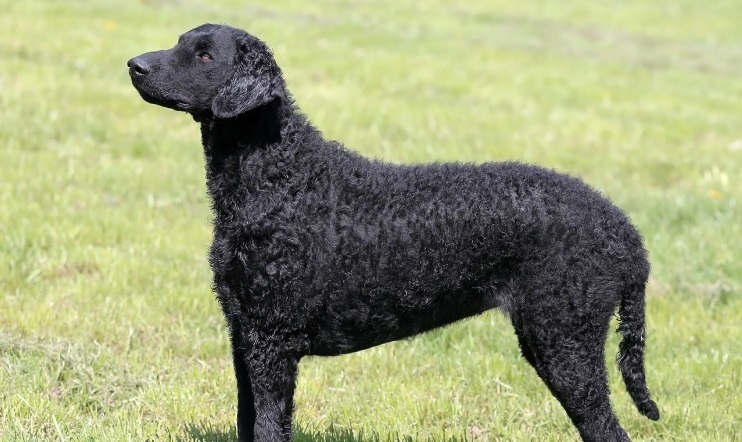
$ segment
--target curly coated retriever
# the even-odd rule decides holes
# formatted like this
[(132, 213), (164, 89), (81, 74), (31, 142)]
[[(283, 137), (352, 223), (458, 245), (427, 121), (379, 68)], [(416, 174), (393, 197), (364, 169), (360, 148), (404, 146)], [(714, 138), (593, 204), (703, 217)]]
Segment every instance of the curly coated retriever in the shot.
[(618, 307), (622, 337), (618, 362), (627, 389), (641, 413), (656, 421), (660, 414), (647, 389), (643, 364), (646, 285), (650, 267), (640, 235), (623, 212), (579, 179), (538, 167), (516, 163), (396, 165), (365, 158), (324, 137), (297, 108), (267, 44), (239, 29), (206, 23), (182, 35), (173, 49), (146, 53), (127, 61), (133, 85), (146, 102), (190, 113), (201, 126), (208, 188), (214, 211), (214, 239), (209, 253), (214, 288), (229, 327), (238, 392), (237, 430), (240, 441), (289, 441), (298, 361), (306, 355), (340, 355), (415, 335), (497, 307), (512, 320), (522, 353), (567, 412), (584, 441), (629, 441), (610, 406), (604, 350), (610, 319)]

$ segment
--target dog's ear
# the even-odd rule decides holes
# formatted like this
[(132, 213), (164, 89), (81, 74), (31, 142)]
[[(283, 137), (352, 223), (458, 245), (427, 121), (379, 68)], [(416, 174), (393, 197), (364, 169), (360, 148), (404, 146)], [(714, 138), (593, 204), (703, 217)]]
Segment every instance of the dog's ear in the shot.
[(234, 62), (234, 71), (231, 77), (221, 86), (212, 102), (211, 109), (216, 118), (231, 118), (268, 103), (281, 96), (282, 84), (281, 73), (270, 50), (265, 43), (253, 37), (245, 36), (238, 39), (236, 46), (236, 52)]

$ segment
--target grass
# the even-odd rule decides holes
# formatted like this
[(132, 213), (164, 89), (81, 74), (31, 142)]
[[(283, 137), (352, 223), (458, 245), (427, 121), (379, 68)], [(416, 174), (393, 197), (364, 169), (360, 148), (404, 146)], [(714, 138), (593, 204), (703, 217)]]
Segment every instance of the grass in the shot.
[[(202, 22), (226, 22), (249, 30), (270, 43), (301, 106), (326, 135), (368, 155), (397, 162), (521, 160), (554, 167), (583, 177), (628, 211), (645, 236), (654, 267), (648, 297), (648, 380), (663, 417), (655, 424), (636, 413), (612, 363), (613, 402), (623, 425), (636, 440), (731, 441), (742, 439), (742, 207), (742, 70), (742, 8), (733, 0), (588, 1), (474, 1), (454, 6), (446, 1), (320, 1), (277, 0), (260, 6), (235, 0), (54, 1), (0, 2), (0, 47), (4, 56), (0, 77), (0, 435), (1, 441), (234, 441), (233, 415), (236, 402), (225, 325), (211, 293), (206, 255), (211, 229), (198, 128), (189, 117), (144, 104), (130, 86), (124, 62), (134, 54), (173, 45), (178, 34)], [(473, 440), (575, 440), (576, 434), (562, 409), (519, 355), (510, 324), (496, 311), (425, 336), (338, 358), (303, 360), (297, 394), (297, 441)], [(617, 350), (617, 338), (610, 336), (609, 354)]]

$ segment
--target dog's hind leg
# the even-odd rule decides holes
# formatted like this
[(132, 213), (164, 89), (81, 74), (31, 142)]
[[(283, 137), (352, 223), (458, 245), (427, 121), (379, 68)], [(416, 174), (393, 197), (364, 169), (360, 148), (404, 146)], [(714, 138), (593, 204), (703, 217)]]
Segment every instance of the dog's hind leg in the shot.
[(631, 441), (620, 425), (611, 408), (604, 352), (605, 339), (610, 318), (610, 312), (596, 312), (596, 317), (580, 319), (574, 316), (557, 314), (547, 316), (531, 315), (528, 321), (521, 320), (517, 314), (512, 317), (523, 356), (533, 367), (552, 393), (561, 404), (576, 427), (584, 441), (621, 442)]

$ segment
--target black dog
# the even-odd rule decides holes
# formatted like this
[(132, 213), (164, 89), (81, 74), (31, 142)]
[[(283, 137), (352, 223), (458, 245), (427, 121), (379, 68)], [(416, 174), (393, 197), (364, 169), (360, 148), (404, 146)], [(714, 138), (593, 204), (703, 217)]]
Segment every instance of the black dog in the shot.
[(656, 421), (660, 414), (648, 391), (643, 370), (645, 295), (649, 266), (640, 235), (618, 208), (578, 179), (541, 168), (514, 163), (399, 166), (366, 159), (324, 138), (297, 109), (271, 53), (263, 41), (228, 26), (203, 25), (182, 35), (174, 49), (146, 53), (127, 62), (132, 82), (145, 101), (189, 113), (201, 126), (209, 192), (215, 217), (214, 240), (210, 253), (215, 290), (229, 326), (238, 391), (237, 429), (240, 441), (290, 441), (293, 397), (299, 359), (307, 355), (339, 355), (415, 335), (497, 307), (511, 318), (523, 355), (557, 398), (585, 441), (629, 441), (611, 408), (603, 350), (610, 320), (618, 306), (622, 339), (618, 361), (626, 387), (641, 413)]

